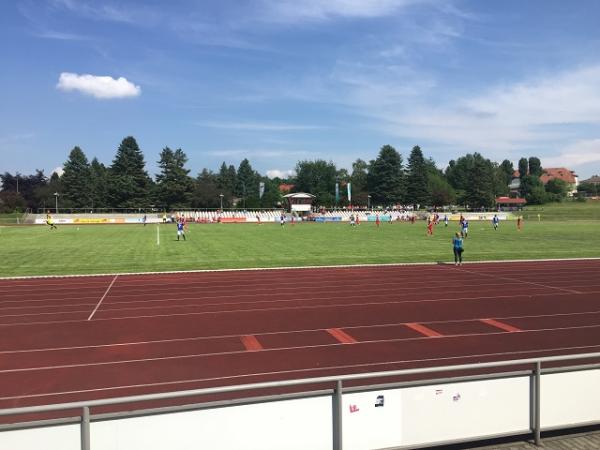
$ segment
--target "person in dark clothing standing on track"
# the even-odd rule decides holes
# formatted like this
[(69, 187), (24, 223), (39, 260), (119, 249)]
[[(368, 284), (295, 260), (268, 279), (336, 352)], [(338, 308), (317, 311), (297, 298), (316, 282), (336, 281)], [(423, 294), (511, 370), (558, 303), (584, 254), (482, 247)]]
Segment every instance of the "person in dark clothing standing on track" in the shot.
[(454, 254), (455, 266), (460, 265), (462, 265), (462, 254), (464, 250), (463, 247), (463, 240), (460, 234), (460, 233), (457, 232), (454, 237), (452, 242), (453, 244), (453, 250)]

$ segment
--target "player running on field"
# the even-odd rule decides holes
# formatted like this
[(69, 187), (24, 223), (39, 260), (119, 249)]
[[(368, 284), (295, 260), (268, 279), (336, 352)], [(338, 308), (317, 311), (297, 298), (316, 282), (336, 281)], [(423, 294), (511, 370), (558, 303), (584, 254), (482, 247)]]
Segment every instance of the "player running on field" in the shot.
[(57, 229), (57, 228), (54, 224), (54, 222), (52, 217), (49, 212), (48, 214), (47, 212), (46, 221), (47, 225), (49, 225), (51, 230), (53, 229)]
[(434, 222), (431, 217), (428, 217), (427, 222), (427, 235), (433, 235)]

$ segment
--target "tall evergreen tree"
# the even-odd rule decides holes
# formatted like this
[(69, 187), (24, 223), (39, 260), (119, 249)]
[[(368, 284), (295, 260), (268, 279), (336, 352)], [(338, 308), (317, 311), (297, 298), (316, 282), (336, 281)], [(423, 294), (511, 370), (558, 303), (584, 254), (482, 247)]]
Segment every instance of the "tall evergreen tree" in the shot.
[(118, 149), (112, 165), (110, 169), (110, 179), (109, 200), (112, 207), (127, 208), (140, 208), (147, 207), (150, 201), (152, 182), (145, 169), (145, 164), (143, 154), (138, 145), (134, 137), (129, 136), (124, 139)]
[(405, 177), (401, 155), (397, 152), (395, 148), (389, 145), (385, 145), (381, 149), (376, 159), (370, 162), (368, 174), (368, 188), (374, 203), (386, 206), (403, 202), (406, 196), (406, 188)]
[(510, 184), (512, 180), (514, 172), (514, 167), (512, 162), (508, 160), (504, 159), (500, 165), (500, 167), (501, 171), (504, 177), (504, 181), (506, 185)]
[(198, 175), (194, 182), (192, 196), (191, 204), (193, 208), (220, 208), (220, 199), (219, 195), (221, 191), (218, 186), (218, 177), (211, 171), (205, 168), (198, 174)]
[(419, 146), (414, 146), (408, 159), (407, 190), (406, 202), (415, 205), (425, 205), (430, 199), (430, 193), (428, 187), (428, 175), (424, 157), (422, 152)]
[(160, 159), (158, 163), (161, 172), (156, 176), (156, 187), (157, 197), (161, 206), (168, 209), (189, 207), (192, 188), (192, 181), (188, 174), (190, 171), (184, 167), (188, 159), (185, 153), (180, 149), (173, 151), (169, 147), (165, 147), (160, 154)]
[(473, 165), (469, 173), (470, 180), (467, 186), (465, 194), (465, 199), (471, 208), (478, 208), (482, 207), (489, 208), (494, 205), (494, 170), (491, 162), (478, 153), (474, 153), (473, 158)]
[(95, 208), (104, 208), (108, 207), (109, 175), (108, 170), (105, 165), (99, 162), (97, 158), (94, 158), (90, 164), (90, 180), (92, 207)]
[(519, 177), (522, 178), (528, 175), (528, 162), (527, 158), (520, 158), (518, 164)]
[(260, 203), (258, 193), (260, 176), (252, 167), (248, 159), (244, 159), (240, 164), (237, 171), (236, 182), (236, 187), (235, 194), (242, 199), (242, 206), (245, 208), (253, 208), (258, 207)]
[(369, 201), (368, 184), (367, 180), (368, 174), (368, 163), (362, 159), (358, 159), (352, 163), (352, 172), (350, 176), (350, 179), (352, 190), (353, 203), (361, 205), (368, 205)]
[(533, 176), (537, 176), (537, 177), (541, 176), (543, 171), (542, 168), (540, 159), (537, 157), (530, 157), (528, 161), (529, 174)]
[(233, 198), (236, 185), (237, 172), (234, 166), (232, 165), (227, 166), (224, 161), (220, 167), (219, 172), (217, 176), (217, 186), (220, 190), (220, 192), (223, 196), (223, 207), (231, 207), (233, 204)]
[(63, 202), (73, 208), (84, 208), (91, 207), (92, 200), (91, 185), (91, 175), (89, 162), (85, 154), (80, 148), (76, 146), (71, 150), (68, 160), (64, 163), (63, 168), (62, 182), (64, 190), (63, 195), (66, 197)]

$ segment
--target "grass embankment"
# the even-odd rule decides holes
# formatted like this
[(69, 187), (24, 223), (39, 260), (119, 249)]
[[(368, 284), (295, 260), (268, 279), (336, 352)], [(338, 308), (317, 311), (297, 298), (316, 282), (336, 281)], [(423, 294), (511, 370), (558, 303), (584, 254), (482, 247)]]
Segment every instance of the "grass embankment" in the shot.
[[(50, 230), (45, 226), (10, 227), (0, 229), (0, 276), (79, 274), (260, 267), (448, 261), (452, 258), (451, 237), (458, 228), (456, 223), (451, 223), (448, 228), (438, 224), (433, 237), (427, 237), (425, 223), (421, 221), (413, 225), (406, 223), (382, 224), (378, 230), (374, 223), (362, 223), (354, 229), (346, 223), (306, 223), (281, 227), (276, 224), (217, 224), (205, 225), (191, 224), (187, 242), (177, 242), (175, 225), (111, 225), (59, 226), (58, 230)], [(600, 223), (592, 221), (564, 222), (526, 221), (522, 231), (517, 231), (514, 222), (501, 223), (500, 229), (495, 232), (489, 223), (471, 222), (469, 238), (465, 242), (465, 261), (513, 259), (600, 257)], [(157, 233), (161, 241), (157, 245)]]
[(23, 218), (23, 213), (0, 213), (0, 226), (3, 225), (14, 225), (20, 223), (22, 218)]
[(557, 221), (582, 220), (600, 220), (600, 201), (596, 200), (589, 200), (585, 202), (580, 202), (570, 200), (559, 203), (550, 203), (543, 205), (526, 207), (523, 212), (524, 219), (537, 220), (538, 213), (542, 221), (546, 221), (550, 220)]

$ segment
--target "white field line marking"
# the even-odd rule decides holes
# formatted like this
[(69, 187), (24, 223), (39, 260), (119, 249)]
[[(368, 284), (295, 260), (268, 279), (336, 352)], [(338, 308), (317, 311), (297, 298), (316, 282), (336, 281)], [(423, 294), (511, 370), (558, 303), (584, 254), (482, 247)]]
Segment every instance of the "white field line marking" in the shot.
[(244, 378), (303, 373), (318, 372), (336, 370), (366, 368), (398, 364), (404, 364), (469, 359), (487, 357), (508, 356), (518, 354), (529, 354), (581, 350), (600, 347), (600, 345), (587, 345), (585, 346), (562, 347), (549, 349), (514, 351), (481, 354), (407, 360), (402, 360), (371, 363), (331, 366), (323, 366), (315, 368), (305, 368), (280, 371), (264, 372), (218, 377), (191, 379), (163, 382), (139, 384), (115, 386), (91, 389), (67, 391), (38, 394), (33, 394), (18, 396), (0, 397), (0, 401), (9, 400), (78, 394), (136, 388), (142, 388), (206, 382), (211, 382)]
[(118, 277), (118, 275), (115, 275), (112, 281), (106, 290), (104, 294), (97, 304), (96, 306), (90, 315), (87, 319), (89, 322), (93, 316), (100, 306), (102, 302), (105, 298)]
[[(7, 369), (0, 370), (0, 374), (7, 373), (14, 373), (63, 369), (101, 366), (120, 365), (161, 361), (177, 360), (246, 354), (248, 349), (231, 351), (189, 354), (125, 360), (107, 361), (84, 363), (77, 363), (47, 366)], [(588, 325), (584, 326), (548, 328), (546, 329), (524, 330), (512, 333), (505, 331), (497, 331), (486, 333), (470, 333), (464, 334), (442, 335), (436, 337), (436, 340), (443, 339), (460, 339), (474, 337), (478, 337), (523, 334), (538, 333), (584, 329), (599, 328), (600, 325)], [(272, 353), (287, 351), (301, 350), (336, 347), (347, 344), (340, 342), (335, 343), (307, 345), (308, 346), (297, 346), (274, 348), (266, 348), (259, 351), (257, 353), (267, 352)], [(414, 337), (387, 339), (380, 339), (357, 341), (354, 345), (399, 343), (412, 341), (431, 340), (431, 336), (421, 336)], [(538, 351), (548, 351), (544, 349), (538, 349)]]
[(160, 227), (158, 224), (156, 228), (157, 232), (157, 236), (156, 245), (159, 246), (160, 244)]
[[(191, 270), (169, 271), (143, 272), (102, 273), (86, 274), (47, 275), (0, 277), (0, 280), (17, 280), (40, 279), (71, 278), (94, 277), (104, 277), (118, 275), (126, 276), (137, 275), (181, 274), (189, 273), (238, 272), (265, 271), (295, 270), (333, 269), (342, 268), (388, 267), (439, 266), (439, 262), (419, 262), (415, 263), (394, 263), (372, 264), (304, 266), (263, 267), (243, 268), (221, 269), (207, 269)], [(497, 264), (520, 263), (549, 262), (574, 262), (595, 261), (600, 260), (600, 257), (587, 257), (583, 258), (556, 258), (534, 259), (510, 260), (495, 260), (471, 261), (466, 264)], [(447, 261), (448, 266), (452, 264), (452, 261)]]
[[(325, 332), (328, 328), (308, 328), (310, 329), (292, 330), (266, 331), (256, 330), (245, 331), (234, 334), (199, 336), (184, 338), (159, 339), (143, 341), (120, 342), (114, 343), (88, 345), (65, 347), (55, 347), (15, 350), (0, 350), (0, 354), (11, 354), (45, 352), (101, 348), (155, 344), (184, 342), (206, 340), (230, 339), (237, 338), (242, 334), (262, 335), (271, 335), (290, 334), (314, 332)], [(501, 320), (524, 319), (533, 319), (588, 315), (593, 315), (600, 314), (600, 310), (547, 314), (511, 316), (494, 317), (494, 319)], [(407, 322), (389, 322), (391, 323), (354, 325), (334, 324), (332, 327), (352, 330), (355, 329), (365, 329), (404, 326)], [(456, 323), (470, 323), (479, 322), (481, 318), (466, 318), (464, 319), (455, 319), (431, 321), (422, 321), (418, 323), (426, 325), (434, 325)], [(592, 327), (600, 325), (582, 325), (578, 327)], [(520, 330), (523, 331), (551, 330), (547, 329)]]
[(559, 290), (565, 292), (573, 294), (582, 294), (582, 292), (580, 291), (570, 289), (551, 286), (538, 283), (521, 280), (517, 278), (513, 277), (505, 277), (486, 273), (467, 270), (462, 268), (462, 267), (458, 269), (459, 271), (474, 274), (481, 276), (484, 276), (507, 281), (516, 282), (532, 285), (549, 289)]

